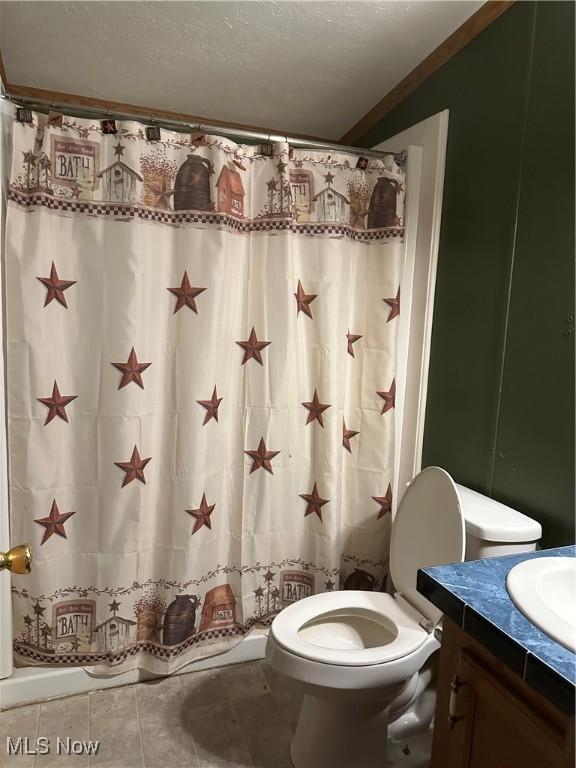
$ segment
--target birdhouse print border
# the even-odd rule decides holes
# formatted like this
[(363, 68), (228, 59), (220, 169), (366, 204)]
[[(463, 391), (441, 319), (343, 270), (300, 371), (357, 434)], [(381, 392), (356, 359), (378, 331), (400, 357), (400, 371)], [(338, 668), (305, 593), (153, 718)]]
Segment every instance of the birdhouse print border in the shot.
[[(127, 587), (63, 587), (50, 594), (33, 595), (25, 588), (12, 587), (13, 598), (19, 603), (16, 616), (21, 616), (21, 626), (16, 625), (13, 645), (16, 658), (27, 664), (64, 666), (75, 665), (92, 665), (95, 670), (121, 665), (140, 654), (145, 654), (160, 663), (159, 670), (166, 670), (166, 664), (199, 645), (216, 644), (244, 636), (256, 627), (267, 627), (280, 610), (315, 593), (339, 588), (348, 589), (384, 590), (388, 560), (372, 561), (345, 555), (340, 568), (330, 569), (298, 558), (237, 568), (221, 566), (195, 579), (184, 582), (161, 579), (132, 584)], [(240, 619), (242, 599), (231, 585), (232, 581), (238, 590), (245, 589), (248, 582), (257, 586), (244, 597), (249, 607), (244, 620)], [(373, 574), (384, 572), (380, 587)]]
[(116, 121), (117, 133), (110, 135), (104, 134), (100, 123), (62, 116), (61, 124), (45, 124), (38, 142), (38, 114), (33, 113), (33, 124), (23, 124), (19, 144), (15, 149), (7, 200), (25, 209), (42, 208), (57, 214), (98, 217), (125, 222), (140, 220), (173, 226), (215, 227), (245, 234), (290, 232), (310, 236), (348, 238), (361, 242), (404, 239), (404, 171), (390, 156), (384, 160), (370, 158), (365, 168), (357, 167), (349, 155), (291, 148), (285, 143), (274, 144), (272, 157), (260, 153), (260, 147), (244, 146), (218, 136), (179, 134), (161, 129), (159, 141), (148, 141), (142, 124)]

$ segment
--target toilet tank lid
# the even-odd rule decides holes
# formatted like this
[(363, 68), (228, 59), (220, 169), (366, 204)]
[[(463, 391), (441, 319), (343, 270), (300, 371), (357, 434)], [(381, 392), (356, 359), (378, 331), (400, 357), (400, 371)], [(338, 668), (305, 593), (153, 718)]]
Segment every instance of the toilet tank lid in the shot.
[(508, 543), (533, 542), (541, 539), (542, 531), (540, 523), (510, 507), (461, 485), (456, 483), (457, 492), (459, 496), (467, 534), (474, 536), (481, 539), (498, 543)]

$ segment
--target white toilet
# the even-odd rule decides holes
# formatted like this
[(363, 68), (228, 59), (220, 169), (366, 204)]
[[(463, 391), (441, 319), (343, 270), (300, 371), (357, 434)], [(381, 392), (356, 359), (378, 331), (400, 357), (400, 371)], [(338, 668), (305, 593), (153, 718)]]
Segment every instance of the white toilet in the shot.
[[(382, 592), (346, 591), (329, 592), (305, 598), (282, 610), (272, 623), (266, 650), (267, 661), (276, 671), (302, 683), (305, 694), (290, 752), (295, 768), (385, 768), (386, 745), (389, 722), (405, 723), (407, 728), (428, 728), (433, 716), (435, 697), (429, 686), (432, 675), (431, 655), (439, 648), (441, 612), (416, 591), (416, 573), (420, 567), (457, 562), (472, 559), (533, 550), (541, 536), (540, 524), (519, 512), (457, 484), (445, 470), (431, 466), (418, 474), (406, 490), (393, 521), (390, 551), (390, 572), (396, 591), (394, 596)], [(396, 739), (402, 736), (401, 729), (393, 734)]]

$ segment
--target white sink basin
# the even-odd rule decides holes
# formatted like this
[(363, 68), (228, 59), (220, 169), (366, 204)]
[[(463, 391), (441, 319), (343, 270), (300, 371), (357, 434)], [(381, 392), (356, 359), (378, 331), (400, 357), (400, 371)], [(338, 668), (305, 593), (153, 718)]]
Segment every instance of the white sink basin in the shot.
[(576, 558), (566, 557), (540, 557), (526, 560), (513, 567), (508, 574), (506, 585), (509, 593), (517, 608), (534, 624), (559, 643), (576, 653)]

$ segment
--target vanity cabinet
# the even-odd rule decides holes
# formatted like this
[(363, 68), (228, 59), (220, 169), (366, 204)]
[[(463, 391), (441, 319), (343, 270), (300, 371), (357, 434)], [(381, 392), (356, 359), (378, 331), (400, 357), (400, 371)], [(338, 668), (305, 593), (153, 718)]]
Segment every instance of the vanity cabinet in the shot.
[(492, 654), (445, 616), (441, 653), (439, 661), (437, 687), (438, 691), (431, 768), (568, 768), (574, 766), (574, 718), (563, 713), (530, 687)]

